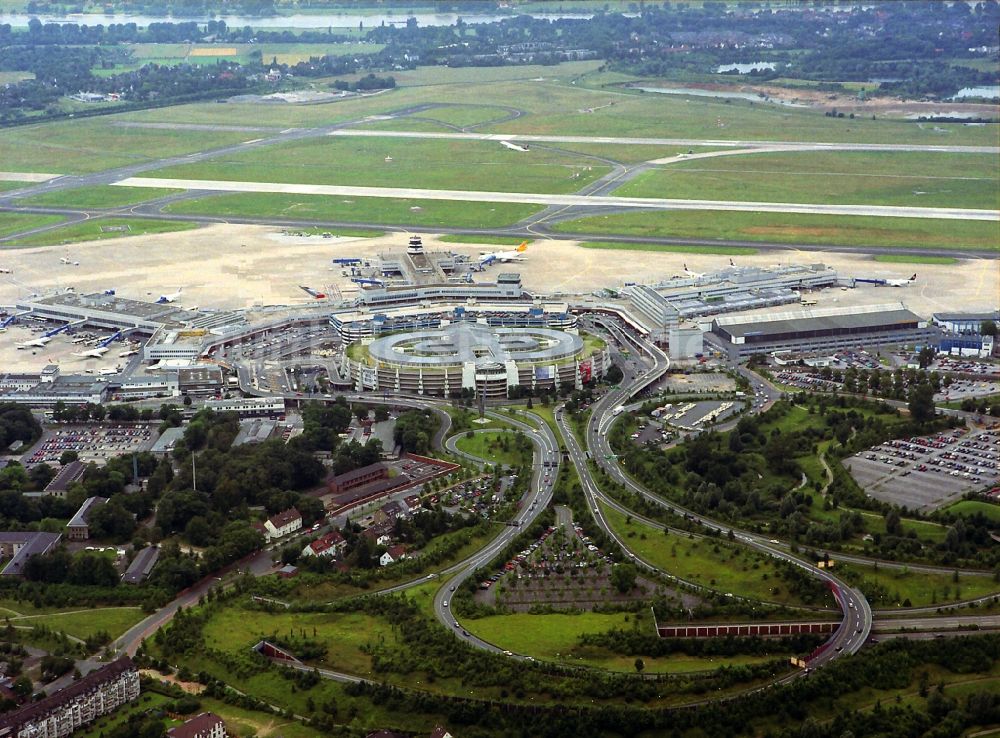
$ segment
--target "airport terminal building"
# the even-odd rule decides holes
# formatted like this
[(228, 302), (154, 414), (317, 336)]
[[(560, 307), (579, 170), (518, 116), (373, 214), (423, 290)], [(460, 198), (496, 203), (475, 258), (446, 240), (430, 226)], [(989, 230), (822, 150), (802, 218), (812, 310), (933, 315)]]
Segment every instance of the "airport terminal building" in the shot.
[(718, 317), (714, 321), (706, 339), (734, 360), (745, 359), (755, 354), (769, 354), (777, 352), (827, 351), (860, 347), (938, 344), (940, 331), (905, 307), (902, 303), (861, 307), (821, 309), (751, 316)]
[(367, 345), (356, 343), (349, 349), (347, 363), (357, 391), (387, 391), (448, 397), (466, 390), (489, 399), (502, 399), (510, 396), (512, 388), (523, 387), (531, 392), (550, 390), (562, 385), (577, 387), (604, 374), (610, 366), (610, 352), (604, 346), (588, 351), (581, 336), (547, 328), (496, 328), (477, 323), (457, 323), (441, 328), (398, 333), (376, 339)]

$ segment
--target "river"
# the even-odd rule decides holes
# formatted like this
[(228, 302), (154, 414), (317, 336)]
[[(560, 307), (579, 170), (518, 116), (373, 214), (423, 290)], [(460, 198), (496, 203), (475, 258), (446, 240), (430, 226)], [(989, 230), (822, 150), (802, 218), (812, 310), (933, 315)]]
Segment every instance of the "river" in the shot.
[[(9, 24), (14, 27), (27, 27), (30, 19), (36, 18), (43, 23), (72, 23), (89, 26), (134, 23), (142, 28), (152, 23), (171, 22), (175, 23), (188, 22), (206, 23), (211, 20), (224, 20), (229, 27), (238, 28), (249, 26), (262, 29), (283, 28), (307, 29), (346, 28), (356, 28), (361, 24), (367, 29), (383, 25), (404, 25), (409, 18), (415, 18), (419, 26), (453, 26), (460, 17), (467, 24), (491, 23), (514, 17), (514, 14), (404, 13), (383, 12), (368, 14), (347, 13), (343, 14), (298, 14), (258, 17), (234, 15), (200, 16), (155, 16), (124, 13), (101, 14), (93, 13), (80, 13), (61, 15), (44, 14), (34, 15), (22, 13), (0, 13), (0, 24)], [(593, 13), (521, 13), (535, 18), (547, 20), (574, 19), (586, 20), (594, 17)]]

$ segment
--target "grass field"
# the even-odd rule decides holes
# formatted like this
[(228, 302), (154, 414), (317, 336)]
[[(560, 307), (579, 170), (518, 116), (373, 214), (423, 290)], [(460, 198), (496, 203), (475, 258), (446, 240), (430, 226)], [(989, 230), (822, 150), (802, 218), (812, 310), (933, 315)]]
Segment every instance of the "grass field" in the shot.
[(509, 115), (510, 111), (503, 108), (486, 105), (470, 105), (452, 104), (420, 112), (416, 115), (420, 118), (427, 118), (454, 126), (474, 126), (491, 120), (495, 120)]
[(209, 161), (170, 167), (157, 171), (155, 177), (316, 184), (397, 187), (404, 184), (409, 187), (551, 193), (572, 193), (609, 170), (579, 157), (540, 151), (528, 158), (495, 142), (382, 138), (377, 139), (324, 137), (253, 150)]
[[(872, 602), (874, 607), (918, 607), (943, 604), (986, 596), (1000, 592), (1000, 585), (992, 575), (960, 574), (956, 580), (952, 573), (934, 573), (882, 567), (878, 568), (852, 563), (837, 565), (837, 572), (850, 581), (856, 583)], [(873, 599), (873, 593), (883, 590), (886, 595), (879, 599)]]
[[(201, 227), (196, 223), (149, 219), (101, 217), (95, 218), (10, 241), (6, 245), (14, 248), (64, 244), (88, 241), (188, 230)], [(126, 228), (128, 230), (107, 230), (107, 229)]]
[(98, 607), (83, 611), (79, 610), (18, 618), (12, 618), (11, 622), (16, 625), (44, 625), (54, 630), (60, 631), (77, 638), (84, 639), (100, 631), (106, 631), (114, 640), (145, 617), (140, 607), (114, 607), (102, 608)]
[[(515, 439), (519, 433), (512, 432), (496, 432), (474, 433), (471, 438), (463, 434), (456, 442), (456, 447), (462, 451), (492, 462), (509, 466), (530, 466), (532, 458), (532, 445), (524, 453), (515, 447)], [(507, 448), (502, 447), (506, 442)]]
[(757, 250), (752, 248), (728, 246), (676, 245), (667, 245), (615, 242), (584, 242), (579, 245), (585, 248), (630, 251), (711, 254), (734, 256), (756, 255)]
[(773, 561), (767, 557), (724, 542), (676, 535), (666, 535), (661, 531), (634, 520), (628, 521), (625, 516), (603, 505), (602, 510), (610, 526), (626, 539), (627, 544), (639, 557), (675, 576), (723, 592), (746, 598), (792, 605), (801, 604), (800, 600), (787, 589), (783, 580), (779, 579)]
[(19, 200), (18, 205), (51, 206), (87, 209), (95, 209), (114, 208), (132, 205), (152, 200), (183, 191), (181, 190), (165, 189), (116, 187), (107, 185), (60, 190)]
[(996, 223), (985, 221), (945, 220), (851, 216), (837, 216), (714, 211), (708, 212), (675, 211), (671, 212), (650, 212), (588, 217), (554, 224), (554, 230), (567, 233), (595, 233), (613, 235), (647, 236), (855, 246), (861, 251), (867, 246), (958, 250), (969, 249), (1000, 251)]
[(989, 520), (995, 522), (1000, 523), (1000, 505), (992, 504), (984, 502), (972, 500), (962, 500), (947, 507), (944, 511), (957, 515), (970, 516), (976, 514), (982, 514)]
[[(0, 212), (0, 237), (6, 236), (26, 230), (61, 222), (64, 217), (56, 215), (43, 215)], [(0, 249), (11, 247), (11, 242), (0, 243)]]
[(24, 80), (33, 79), (35, 75), (31, 72), (19, 71), (0, 71), (0, 85), (13, 84)]
[(321, 196), (285, 195), (241, 193), (226, 195), (218, 195), (183, 201), (167, 206), (166, 211), (175, 213), (246, 217), (308, 219), (327, 222), (343, 222), (401, 224), (417, 226), (446, 226), (480, 228), (508, 226), (539, 211), (541, 206), (522, 204), (353, 197), (349, 199), (337, 199)]
[(782, 202), (975, 208), (996, 209), (1000, 203), (1000, 179), (996, 177), (997, 157), (977, 154), (952, 154), (913, 152), (794, 152), (790, 153), (766, 153), (679, 162), (645, 172), (614, 191), (618, 196)]
[(82, 174), (221, 146), (249, 139), (246, 133), (226, 131), (177, 131), (161, 129), (129, 128), (114, 125), (116, 115), (85, 120), (55, 122), (0, 130), (0, 159), (4, 171), (46, 172)]
[(958, 259), (949, 257), (927, 256), (900, 254), (877, 254), (872, 259), (877, 262), (888, 263), (921, 264), (942, 265), (951, 265), (959, 263)]
[(359, 613), (271, 613), (245, 610), (239, 607), (229, 607), (215, 614), (205, 626), (205, 642), (208, 647), (235, 654), (250, 648), (262, 638), (272, 635), (287, 636), (291, 633), (319, 642), (327, 648), (326, 656), (315, 661), (316, 665), (357, 674), (369, 674), (371, 670), (371, 658), (359, 649), (367, 642), (394, 641), (396, 637), (390, 624), (383, 619)]
[[(862, 142), (995, 145), (995, 138), (988, 127), (974, 127), (957, 124), (942, 124), (933, 128), (902, 120), (840, 119), (826, 118), (820, 110), (752, 104), (748, 101), (662, 95), (635, 91), (586, 89), (587, 74), (575, 86), (548, 81), (519, 85), (516, 105), (532, 114), (489, 128), (497, 132), (647, 137), (677, 137), (713, 140), (717, 139), (840, 142)], [(483, 90), (480, 102), (486, 102), (491, 95), (501, 94), (506, 85), (497, 83)]]
[[(542, 660), (634, 673), (635, 656), (627, 656), (597, 647), (579, 645), (580, 636), (590, 633), (602, 633), (612, 629), (629, 629), (635, 626), (652, 632), (651, 616), (645, 611), (637, 614), (621, 613), (604, 614), (588, 612), (569, 614), (532, 614), (522, 613), (463, 620), (462, 625), (470, 632), (503, 649)], [(685, 673), (712, 670), (724, 665), (740, 665), (774, 660), (775, 656), (699, 657), (677, 654), (659, 658), (643, 655), (645, 673)]]

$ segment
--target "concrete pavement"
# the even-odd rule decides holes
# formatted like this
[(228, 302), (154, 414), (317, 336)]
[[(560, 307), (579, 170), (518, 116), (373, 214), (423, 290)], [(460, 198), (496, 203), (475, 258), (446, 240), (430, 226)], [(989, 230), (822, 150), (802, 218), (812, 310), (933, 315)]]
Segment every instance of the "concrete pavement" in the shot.
[(929, 219), (1000, 221), (1000, 211), (994, 210), (957, 208), (860, 205), (832, 205), (828, 204), (626, 197), (593, 195), (434, 189), (403, 187), (383, 187), (189, 179), (149, 177), (130, 177), (110, 183), (116, 186), (139, 188), (182, 189), (209, 192), (258, 193), (415, 199), (578, 207), (613, 207), (625, 209), (701, 211), (728, 211), (862, 216), (871, 217), (899, 217)]

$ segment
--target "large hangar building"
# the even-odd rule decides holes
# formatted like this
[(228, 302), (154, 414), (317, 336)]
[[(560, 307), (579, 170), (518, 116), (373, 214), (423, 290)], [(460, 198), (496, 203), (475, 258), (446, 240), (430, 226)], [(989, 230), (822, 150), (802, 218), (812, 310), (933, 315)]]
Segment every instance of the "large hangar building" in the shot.
[(768, 354), (776, 352), (827, 351), (861, 347), (937, 344), (941, 332), (900, 303), (859, 307), (820, 309), (751, 316), (718, 317), (713, 321), (712, 328), (705, 338), (726, 353), (734, 360), (744, 359), (756, 354)]

